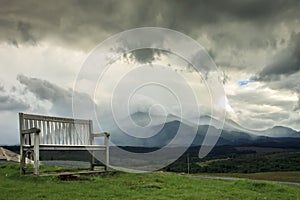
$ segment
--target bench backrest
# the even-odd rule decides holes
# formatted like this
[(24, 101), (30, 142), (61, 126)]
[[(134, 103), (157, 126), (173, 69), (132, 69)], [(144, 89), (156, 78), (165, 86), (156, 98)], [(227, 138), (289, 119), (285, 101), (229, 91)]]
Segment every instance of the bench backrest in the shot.
[[(19, 113), (20, 126), (20, 130), (24, 130), (32, 128), (39, 128), (41, 131), (39, 135), (40, 140), (40, 144), (54, 145), (58, 144), (69, 145), (91, 145), (91, 135), (93, 131), (92, 128), (92, 121), (90, 120), (75, 119), (47, 116), (29, 114)], [(34, 145), (33, 139), (35, 134), (27, 134), (24, 141), (25, 145)]]

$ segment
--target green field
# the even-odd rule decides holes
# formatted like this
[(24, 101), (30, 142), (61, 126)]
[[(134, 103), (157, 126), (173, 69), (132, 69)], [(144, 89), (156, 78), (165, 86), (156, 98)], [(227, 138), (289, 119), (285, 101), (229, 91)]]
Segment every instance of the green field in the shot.
[(208, 176), (227, 177), (232, 177), (243, 178), (261, 180), (278, 181), (289, 182), (293, 182), (300, 183), (300, 173), (299, 171), (295, 172), (273, 172), (253, 173), (213, 173), (199, 174), (202, 175)]
[[(205, 180), (190, 178), (176, 174), (135, 174), (119, 172), (111, 172), (103, 175), (87, 176), (79, 176), (75, 179), (71, 181), (65, 181), (61, 180), (56, 176), (46, 177), (24, 176), (19, 176), (19, 169), (17, 164), (0, 164), (0, 199), (57, 199), (61, 200), (66, 199), (70, 199), (74, 200), (79, 199), (198, 199), (278, 199), (300, 199), (300, 188), (293, 187), (264, 182), (254, 182), (245, 180), (233, 181)], [(46, 170), (50, 169), (47, 166)]]

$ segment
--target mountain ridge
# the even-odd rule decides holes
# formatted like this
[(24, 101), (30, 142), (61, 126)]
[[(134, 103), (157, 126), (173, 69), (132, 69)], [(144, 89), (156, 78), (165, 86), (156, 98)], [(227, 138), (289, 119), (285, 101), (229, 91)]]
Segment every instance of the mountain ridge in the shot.
[[(184, 138), (171, 145), (175, 145), (189, 146), (187, 145), (197, 146), (202, 145), (204, 139), (209, 128), (212, 129), (212, 133), (218, 134), (220, 131), (222, 135), (215, 135), (219, 138), (216, 145), (239, 145), (250, 144), (273, 143), (280, 143), (280, 141), (287, 142), (294, 142), (294, 140), (300, 140), (300, 133), (292, 129), (282, 126), (278, 126), (258, 132), (244, 128), (232, 120), (225, 120), (223, 129), (219, 129), (210, 124), (197, 124), (192, 121), (182, 120), (175, 115), (170, 116), (166, 116), (166, 122), (155, 123), (150, 126), (152, 118), (149, 122), (149, 114), (140, 112), (136, 114), (135, 118), (137, 118), (142, 121), (146, 114), (147, 115), (148, 121), (146, 127), (151, 130), (161, 130), (151, 137), (145, 138), (139, 138), (136, 134), (128, 135), (120, 129), (111, 130), (112, 133), (111, 138), (114, 144), (121, 146), (133, 146), (156, 147), (162, 147), (168, 145), (173, 140), (177, 133), (179, 126), (184, 126), (186, 136), (191, 137), (197, 127), (197, 132), (192, 142), (184, 139)], [(209, 116), (205, 116), (206, 119), (209, 119)], [(273, 132), (277, 133), (272, 136)], [(137, 137), (133, 137), (132, 135), (137, 136)]]

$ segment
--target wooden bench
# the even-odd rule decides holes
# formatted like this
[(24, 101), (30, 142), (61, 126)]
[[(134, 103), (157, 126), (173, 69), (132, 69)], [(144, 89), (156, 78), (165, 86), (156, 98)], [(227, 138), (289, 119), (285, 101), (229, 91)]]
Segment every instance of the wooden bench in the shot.
[[(91, 171), (95, 166), (99, 166), (95, 162), (94, 151), (105, 151), (105, 159), (104, 166), (106, 171), (109, 165), (109, 133), (93, 133), (93, 126), (91, 120), (87, 120), (66, 118), (47, 116), (29, 114), (19, 113), (20, 139), (20, 173), (25, 175), (26, 167), (25, 160), (29, 153), (33, 154), (34, 166), (34, 174), (39, 175), (39, 155), (40, 150), (50, 151), (53, 150), (75, 150), (90, 151), (91, 155), (90, 162)], [(94, 145), (94, 141), (95, 137), (104, 137), (104, 145)]]

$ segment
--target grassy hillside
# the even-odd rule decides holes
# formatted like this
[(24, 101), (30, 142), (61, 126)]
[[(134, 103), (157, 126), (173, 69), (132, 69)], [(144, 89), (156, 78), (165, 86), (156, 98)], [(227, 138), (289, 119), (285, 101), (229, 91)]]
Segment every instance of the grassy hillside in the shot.
[(118, 172), (112, 172), (105, 175), (91, 176), (79, 176), (73, 181), (63, 181), (56, 177), (45, 177), (23, 176), (19, 175), (18, 165), (14, 164), (0, 164), (0, 199), (61, 199), (120, 199), (211, 199), (300, 199), (300, 189), (295, 187), (286, 186), (262, 182), (255, 182), (243, 180), (239, 181), (225, 181), (209, 180), (193, 179), (175, 174), (134, 174)]
[[(189, 155), (190, 167), (190, 172), (193, 173), (256, 173), (261, 172), (296, 171), (300, 171), (300, 151), (282, 152), (275, 152), (262, 154), (250, 153), (242, 153), (239, 151), (228, 151), (228, 154), (225, 151), (220, 154), (216, 154), (210, 155), (202, 159), (198, 159), (198, 155), (192, 154)], [(165, 168), (165, 170), (175, 172), (187, 172), (187, 155), (183, 155), (183, 156), (173, 163)]]

